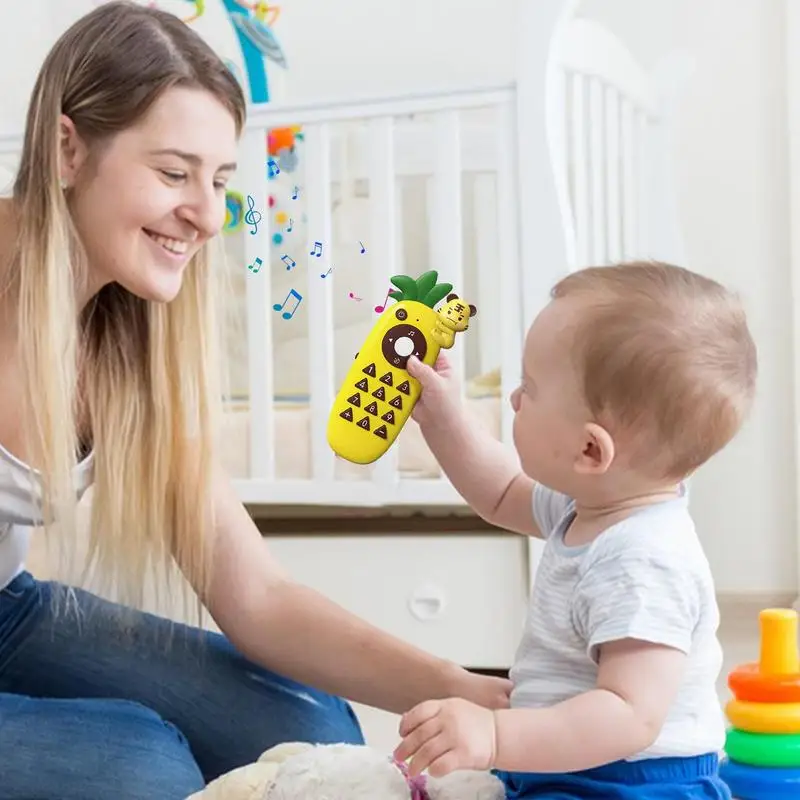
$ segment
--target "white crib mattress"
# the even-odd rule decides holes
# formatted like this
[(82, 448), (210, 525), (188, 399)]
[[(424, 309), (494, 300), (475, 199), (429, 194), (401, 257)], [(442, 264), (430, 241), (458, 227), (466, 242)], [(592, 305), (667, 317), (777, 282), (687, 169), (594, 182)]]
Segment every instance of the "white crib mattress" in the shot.
[[(306, 400), (290, 401), (282, 400), (275, 403), (274, 409), (275, 451), (275, 470), (277, 479), (308, 479), (312, 478), (310, 430), (310, 410)], [(221, 441), (223, 462), (233, 478), (249, 478), (250, 409), (244, 404), (225, 413)], [(426, 444), (416, 423), (409, 420), (395, 443), (399, 469), (403, 477), (435, 478), (440, 475), (438, 464)], [(494, 396), (466, 399), (469, 414), (495, 437), (500, 438), (501, 398)], [(346, 479), (368, 479), (372, 466), (355, 465), (337, 458), (336, 463), (336, 477)]]

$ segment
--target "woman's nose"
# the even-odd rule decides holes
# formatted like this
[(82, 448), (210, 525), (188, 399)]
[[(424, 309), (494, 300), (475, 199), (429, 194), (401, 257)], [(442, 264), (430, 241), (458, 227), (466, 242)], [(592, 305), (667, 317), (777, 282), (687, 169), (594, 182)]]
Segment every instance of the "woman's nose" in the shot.
[(225, 206), (216, 193), (198, 188), (188, 202), (182, 206), (182, 214), (186, 220), (190, 222), (203, 238), (209, 238), (217, 234), (221, 229), (224, 223), (225, 211)]

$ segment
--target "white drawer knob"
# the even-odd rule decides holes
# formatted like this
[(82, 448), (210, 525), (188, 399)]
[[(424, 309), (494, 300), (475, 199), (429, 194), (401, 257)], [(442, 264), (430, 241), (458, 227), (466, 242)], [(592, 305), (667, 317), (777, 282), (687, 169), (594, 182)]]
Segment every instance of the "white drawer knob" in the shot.
[(425, 584), (415, 589), (409, 598), (408, 604), (411, 614), (420, 621), (428, 621), (436, 618), (441, 615), (444, 610), (446, 604), (446, 600), (444, 592), (440, 587), (430, 584)]

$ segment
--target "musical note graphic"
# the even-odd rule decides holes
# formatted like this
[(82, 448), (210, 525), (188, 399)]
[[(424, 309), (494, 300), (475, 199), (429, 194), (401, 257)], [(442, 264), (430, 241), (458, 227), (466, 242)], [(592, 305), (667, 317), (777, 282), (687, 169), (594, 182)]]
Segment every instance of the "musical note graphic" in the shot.
[(292, 232), (293, 228), (293, 219), (289, 217), (289, 225), (286, 229), (286, 233)]
[(286, 265), (287, 271), (292, 269), (292, 268), (296, 267), (296, 261), (289, 256), (288, 254), (284, 254), (281, 259)]
[(248, 265), (248, 269), (255, 274), (259, 272), (263, 264), (262, 260), (260, 258), (256, 258), (253, 264)]
[(364, 298), (356, 297), (353, 292), (349, 292), (348, 295), (351, 299), (353, 299), (357, 301), (360, 301)]
[(391, 286), (387, 291), (387, 294), (382, 305), (376, 305), (373, 310), (377, 313), (382, 313), (385, 309), (388, 299), (389, 295), (393, 289)]
[(360, 253), (363, 254), (365, 253), (365, 248), (362, 242), (360, 240), (359, 243), (361, 247)]
[(277, 164), (273, 159), (268, 159), (268, 177), (273, 178), (279, 174), (280, 174), (280, 169)]
[(329, 268), (326, 274), (320, 274), (320, 277), (323, 278), (327, 277), (328, 274), (330, 274), (333, 268)]
[(254, 236), (257, 232), (258, 224), (262, 220), (262, 215), (256, 210), (254, 210), (254, 200), (251, 195), (247, 195), (247, 201), (249, 210), (245, 213), (244, 219), (245, 223), (253, 226), (253, 230), (249, 232)]
[(274, 304), (272, 308), (276, 311), (282, 311), (286, 305), (290, 298), (296, 298), (296, 303), (291, 311), (283, 311), (282, 318), (286, 320), (291, 319), (302, 301), (303, 297), (296, 290), (291, 289), (286, 298), (282, 304)]
[(299, 187), (297, 186), (294, 187), (294, 192), (292, 196), (292, 199), (297, 199), (299, 190)]
[(323, 246), (321, 242), (317, 241), (314, 244), (314, 248), (310, 251), (310, 255), (318, 257), (318, 258), (322, 256), (322, 250)]

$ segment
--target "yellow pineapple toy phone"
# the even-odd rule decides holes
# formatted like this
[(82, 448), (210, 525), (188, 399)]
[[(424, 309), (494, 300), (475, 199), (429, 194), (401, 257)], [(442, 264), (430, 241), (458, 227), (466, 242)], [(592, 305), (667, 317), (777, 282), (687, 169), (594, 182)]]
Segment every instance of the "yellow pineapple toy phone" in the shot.
[[(448, 349), (453, 346), (456, 333), (467, 330), (470, 318), (476, 314), (476, 307), (451, 294), (452, 284), (438, 282), (437, 271), (428, 271), (416, 279), (403, 275), (394, 276), (390, 282), (399, 289), (388, 295), (399, 302), (382, 312), (362, 346), (344, 380), (330, 414), (327, 431), (328, 442), (336, 454), (348, 461), (359, 464), (371, 464), (389, 450), (411, 413), (421, 391), (420, 384), (405, 371), (409, 356), (414, 355), (426, 364), (433, 365), (441, 348)], [(446, 302), (438, 311), (433, 307), (446, 297)]]

